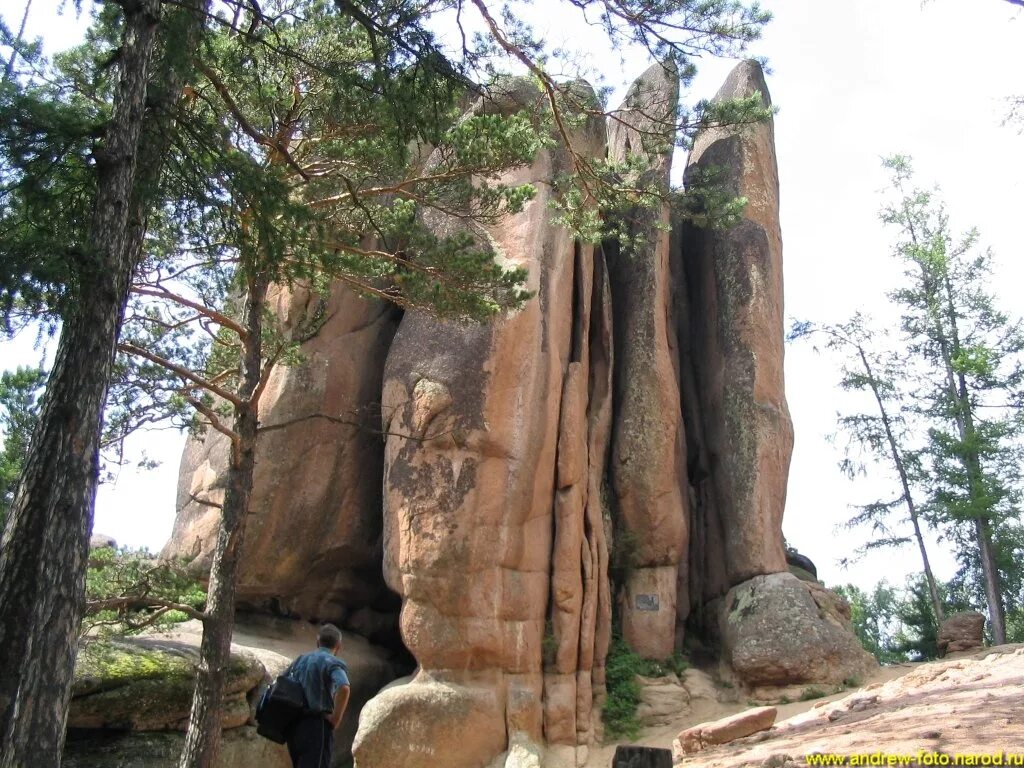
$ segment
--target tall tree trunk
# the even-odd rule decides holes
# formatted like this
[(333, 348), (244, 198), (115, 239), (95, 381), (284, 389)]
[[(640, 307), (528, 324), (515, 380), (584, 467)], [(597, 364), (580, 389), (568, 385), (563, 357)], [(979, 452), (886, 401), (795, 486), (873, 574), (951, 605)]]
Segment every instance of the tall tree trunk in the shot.
[(863, 347), (857, 344), (857, 349), (880, 413), (891, 455), (900, 479), (904, 498), (922, 560), (922, 564), (929, 590), (933, 610), (938, 626), (944, 619), (944, 611), (936, 580), (931, 567), (921, 529), (918, 512), (912, 495), (905, 463), (893, 430), (890, 417)]
[(242, 383), (238, 392), (244, 403), (236, 408), (233, 426), (234, 437), (216, 548), (211, 566), (207, 605), (197, 678), (185, 742), (180, 759), (180, 768), (212, 768), (220, 746), (224, 693), (234, 621), (236, 574), (244, 538), (253, 478), (255, 452), (258, 429), (258, 405), (263, 370), (262, 327), (268, 281), (260, 277), (250, 282), (243, 321), (249, 335), (243, 342)]
[[(966, 447), (973, 444), (974, 434), (973, 417), (965, 375), (954, 370), (953, 359), (962, 352), (952, 288), (946, 268), (940, 276), (935, 274), (923, 263), (919, 263), (922, 275), (922, 284), (943, 362), (947, 391), (955, 412), (955, 424), (963, 449), (957, 452), (957, 457), (967, 474), (969, 495), (973, 504), (984, 496), (980, 460), (976, 452)], [(1005, 643), (1005, 624), (1003, 603), (999, 586), (998, 573), (993, 552), (990, 517), (974, 510), (975, 539), (978, 549), (990, 622), (994, 641), (998, 646)], [(912, 241), (916, 247), (922, 247), (908, 207), (904, 201), (904, 215)]]
[(4, 79), (9, 81), (12, 77), (18, 53), (18, 44), (20, 44), (23, 38), (31, 6), (32, 0), (26, 0), (25, 6), (21, 22), (15, 40), (15, 44), (12, 45), (12, 50), (5, 69)]
[[(943, 280), (947, 316), (949, 321), (952, 345), (946, 362), (951, 396), (956, 405), (956, 421), (963, 449), (959, 455), (968, 477), (968, 488), (972, 503), (975, 508), (987, 494), (984, 485), (983, 471), (977, 450), (971, 446), (975, 445), (976, 433), (973, 410), (965, 374), (961, 371), (954, 372), (953, 359), (961, 354), (962, 348), (953, 296), (952, 285), (947, 272)], [(993, 549), (991, 516), (974, 509), (974, 524), (994, 644), (1005, 645), (1005, 614), (999, 581), (998, 571)]]
[(104, 400), (134, 264), (127, 249), (129, 214), (135, 189), (138, 146), (145, 113), (147, 87), (160, 10), (159, 0), (145, 0), (127, 5), (118, 85), (102, 151), (97, 155), (97, 192), (74, 306), (66, 314), (55, 361), (43, 401), (41, 417), (0, 543), (0, 734), (3, 768), (59, 766), (84, 594), (84, 579), (98, 471), (98, 450)]

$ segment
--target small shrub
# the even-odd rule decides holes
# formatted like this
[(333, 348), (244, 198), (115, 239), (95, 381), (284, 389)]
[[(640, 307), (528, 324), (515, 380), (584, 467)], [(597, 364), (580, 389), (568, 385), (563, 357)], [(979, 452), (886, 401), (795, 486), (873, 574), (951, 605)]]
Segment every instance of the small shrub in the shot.
[(681, 677), (689, 667), (689, 661), (681, 652), (676, 651), (671, 658), (666, 661), (666, 664), (673, 673)]
[(688, 661), (679, 651), (668, 659), (662, 661), (645, 659), (632, 651), (621, 637), (617, 636), (613, 638), (606, 662), (606, 680), (607, 696), (602, 714), (606, 729), (606, 736), (609, 740), (620, 738), (635, 739), (639, 733), (641, 726), (636, 717), (636, 712), (641, 696), (641, 686), (635, 677), (661, 677), (670, 673), (681, 674), (689, 667)]
[(619, 738), (636, 739), (640, 729), (640, 724), (636, 717), (636, 711), (640, 701), (640, 686), (636, 679), (636, 674), (642, 674), (646, 662), (631, 650), (620, 637), (614, 637), (606, 661), (606, 682), (607, 694), (602, 713), (602, 719), (605, 725), (606, 738), (610, 740)]
[(789, 697), (784, 695), (778, 700), (778, 704), (783, 705), (789, 704), (793, 702), (792, 701)]
[(828, 694), (824, 691), (815, 687), (808, 687), (803, 690), (800, 697), (800, 701), (806, 701), (821, 698)]
[(845, 678), (842, 682), (843, 688), (858, 688), (861, 686), (862, 682), (860, 678), (856, 676), (852, 676)]

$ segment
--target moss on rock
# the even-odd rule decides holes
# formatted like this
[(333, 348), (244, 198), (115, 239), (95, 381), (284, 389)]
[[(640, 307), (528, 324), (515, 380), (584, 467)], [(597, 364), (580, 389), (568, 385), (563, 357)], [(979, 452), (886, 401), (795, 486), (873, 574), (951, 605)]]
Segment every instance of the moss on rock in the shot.
[[(114, 640), (97, 640), (84, 643), (77, 658), (68, 727), (87, 729), (143, 730), (179, 730), (185, 727), (192, 699), (198, 653), (196, 648), (182, 643), (151, 638), (125, 638)], [(227, 677), (224, 728), (237, 727), (248, 720), (249, 712), (246, 695), (264, 679), (265, 672), (261, 663), (249, 654), (236, 654), (231, 657)]]

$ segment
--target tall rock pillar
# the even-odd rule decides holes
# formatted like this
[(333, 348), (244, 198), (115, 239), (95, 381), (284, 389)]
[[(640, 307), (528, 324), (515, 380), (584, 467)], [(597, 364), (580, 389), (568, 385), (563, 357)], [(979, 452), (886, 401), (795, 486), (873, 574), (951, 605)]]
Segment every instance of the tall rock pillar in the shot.
[[(418, 312), (406, 313), (390, 350), (384, 378), (385, 471), (384, 488), (385, 579), (402, 597), (401, 634), (421, 669), (410, 683), (385, 690), (364, 709), (354, 749), (358, 768), (425, 767), (476, 768), (506, 749), (513, 735), (556, 746), (576, 758), (576, 747), (591, 740), (593, 699), (600, 698), (610, 622), (606, 546), (600, 491), (610, 426), (610, 301), (600, 249), (578, 242), (553, 220), (552, 186), (572, 168), (567, 151), (556, 148), (541, 151), (532, 165), (502, 177), (505, 183), (537, 182), (537, 195), (521, 212), (472, 233), (505, 265), (527, 268), (533, 296), (522, 309), (482, 326), (445, 322)], [(529, 82), (520, 82), (481, 109), (541, 110), (543, 95)], [(590, 159), (602, 156), (606, 142), (603, 121), (592, 119), (572, 130), (573, 151)], [(466, 227), (465, 219), (437, 215), (428, 222), (440, 235)], [(578, 98), (592, 100), (594, 92), (580, 84)]]
[[(638, 207), (620, 214), (617, 222), (628, 234), (628, 244), (620, 244), (621, 239), (606, 244), (613, 299), (616, 356), (614, 423), (610, 475), (616, 499), (619, 526), (617, 543), (627, 577), (620, 605), (623, 639), (644, 657), (662, 659), (672, 656), (689, 608), (686, 561), (689, 515), (685, 493), (685, 442), (679, 386), (678, 353), (670, 271), (670, 209), (667, 201), (654, 209)], [(609, 118), (608, 157), (619, 163), (642, 162), (647, 168), (640, 180), (667, 193), (674, 146), (679, 80), (674, 64), (654, 64), (633, 84), (623, 104)]]
[[(779, 216), (779, 190), (772, 120), (757, 125), (710, 129), (697, 136), (687, 166), (687, 181), (711, 176), (732, 195), (748, 199), (741, 223), (726, 230), (701, 229), (682, 223), (680, 237), (684, 308), (679, 318), (688, 353), (684, 357), (684, 391), (697, 434), (691, 441), (690, 480), (697, 502), (694, 513), (694, 546), (691, 569), (695, 602), (702, 604), (752, 577), (786, 570), (781, 528), (794, 435), (784, 392), (782, 250)], [(759, 95), (767, 106), (772, 102), (759, 64), (747, 60), (733, 70), (715, 98), (721, 100)]]

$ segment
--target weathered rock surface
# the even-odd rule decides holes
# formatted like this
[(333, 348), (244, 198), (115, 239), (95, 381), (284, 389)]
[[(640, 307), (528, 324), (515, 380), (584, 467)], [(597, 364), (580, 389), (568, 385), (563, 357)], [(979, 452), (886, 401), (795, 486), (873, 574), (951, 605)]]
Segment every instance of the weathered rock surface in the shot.
[(753, 686), (785, 685), (808, 682), (837, 684), (850, 679), (861, 679), (877, 665), (873, 658), (861, 646), (849, 624), (849, 607), (841, 598), (818, 584), (802, 581), (787, 572), (756, 577), (733, 588), (717, 606), (720, 636), (723, 658), (743, 683)]
[(673, 757), (678, 760), (687, 754), (695, 753), (714, 745), (724, 744), (758, 732), (770, 729), (775, 721), (778, 710), (774, 707), (757, 707), (711, 722), (702, 723), (680, 732), (673, 744)]
[[(535, 300), (486, 326), (466, 326), (407, 312), (389, 353), (384, 382), (385, 453), (385, 575), (388, 585), (402, 596), (401, 634), (424, 672), (409, 685), (387, 692), (388, 707), (362, 719), (354, 751), (360, 768), (395, 765), (382, 760), (379, 747), (413, 710), (418, 711), (435, 695), (423, 685), (453, 685), (469, 699), (492, 702), (475, 709), (475, 717), (490, 718), (479, 749), (496, 747), (488, 759), (505, 750), (505, 731), (520, 731), (534, 741), (573, 745), (590, 740), (594, 691), (603, 684), (603, 661), (610, 631), (607, 554), (600, 493), (609, 430), (611, 361), (609, 296), (602, 259), (592, 246), (578, 243), (551, 219), (549, 186), (543, 184), (522, 212), (475, 234), (504, 264), (526, 268)], [(441, 741), (410, 743), (410, 748), (431, 744), (431, 765), (477, 766), (477, 752), (460, 750), (437, 734), (466, 730), (441, 712), (432, 716), (438, 729), (416, 735)], [(557, 151), (543, 151), (531, 167), (507, 175), (507, 182), (554, 178), (568, 169), (568, 157)], [(575, 130), (575, 150), (592, 157), (604, 152), (604, 125), (593, 120)], [(519, 85), (504, 97), (511, 108), (527, 106), (542, 97), (532, 86)], [(429, 222), (440, 234), (465, 222), (437, 217)], [(594, 97), (581, 87), (580, 98)]]
[[(485, 326), (444, 322), (422, 312), (397, 313), (338, 289), (325, 302), (301, 290), (278, 293), (276, 312), (287, 331), (302, 338), (303, 363), (275, 371), (259, 414), (263, 423), (249, 531), (239, 578), (239, 603), (246, 609), (335, 621), (391, 648), (408, 647), (420, 669), (412, 680), (387, 687), (363, 709), (355, 744), (358, 768), (428, 765), (473, 768), (494, 761), (576, 768), (598, 738), (614, 598), (628, 645), (647, 658), (666, 659), (680, 646), (687, 628), (722, 637), (720, 649), (742, 683), (764, 685), (840, 680), (867, 664), (837, 601), (816, 584), (777, 580), (787, 567), (780, 530), (793, 435), (784, 394), (781, 247), (773, 125), (713, 130), (698, 136), (686, 172), (690, 183), (719, 166), (725, 191), (750, 200), (740, 224), (728, 230), (700, 230), (672, 218), (667, 206), (616, 213), (631, 250), (612, 240), (599, 247), (576, 241), (556, 220), (550, 204), (559, 178), (572, 169), (568, 152), (552, 146), (502, 182), (536, 182), (537, 195), (520, 213), (485, 227), (435, 212), (425, 220), (441, 235), (469, 230), (504, 265), (526, 268), (533, 299)], [(647, 165), (640, 181), (667, 190), (673, 137), (665, 122), (679, 99), (675, 71), (656, 65), (639, 79), (608, 125), (595, 118), (567, 127), (576, 155)], [(164, 555), (185, 557), (200, 571), (209, 565), (223, 487), (226, 441), (214, 433), (187, 446), (182, 462), (178, 520)], [(544, 96), (528, 81), (509, 80), (474, 110), (539, 110)], [(768, 93), (759, 66), (747, 61), (733, 71), (718, 98)], [(651, 719), (695, 696), (688, 680), (649, 706)], [(588, 85), (576, 84), (575, 99), (594, 100)], [(367, 674), (373, 688), (391, 678)], [(730, 609), (738, 595), (745, 612)]]
[[(380, 573), (382, 441), (380, 435), (380, 392), (384, 361), (401, 313), (383, 302), (361, 298), (339, 282), (325, 299), (297, 285), (292, 291), (277, 288), (270, 301), (288, 337), (302, 340), (300, 363), (275, 367), (260, 403), (261, 434), (258, 445), (250, 514), (237, 585), (239, 604), (284, 614), (342, 622), (348, 614), (364, 606), (397, 614), (397, 603), (384, 587)], [(176, 524), (162, 556), (184, 558), (201, 572), (208, 572), (216, 540), (218, 505), (223, 499), (228, 444), (225, 436), (211, 429), (203, 441), (189, 441), (180, 466)]]
[(891, 674), (902, 672), (898, 678), (872, 684), (837, 701), (821, 702), (776, 724), (769, 732), (687, 756), (676, 764), (698, 768), (730, 768), (804, 765), (811, 754), (864, 755), (889, 754), (941, 762), (943, 755), (972, 755), (1002, 758), (1020, 752), (1020, 725), (1024, 720), (1024, 702), (1019, 693), (1024, 674), (1024, 645), (999, 647), (954, 660), (911, 665), (886, 669)]
[[(741, 223), (726, 230), (700, 229), (684, 222), (679, 228), (681, 300), (686, 306), (680, 314), (680, 335), (683, 339), (684, 393), (690, 441), (690, 479), (696, 501), (690, 574), (695, 601), (706, 602), (751, 577), (787, 570), (780, 531), (794, 434), (784, 394), (782, 248), (779, 220), (779, 193), (773, 122), (743, 128), (713, 128), (697, 136), (686, 167), (687, 184), (693, 185), (709, 174), (717, 174), (714, 181), (732, 195), (748, 198)], [(766, 106), (772, 103), (759, 64), (750, 60), (737, 65), (717, 95), (719, 100), (760, 94)]]
[[(184, 733), (154, 732), (93, 731), (71, 733), (66, 743), (62, 763), (65, 768), (177, 768), (184, 741)], [(257, 735), (255, 727), (245, 726), (225, 731), (222, 737), (220, 751), (213, 768), (291, 768), (292, 764), (286, 748)]]
[(93, 533), (90, 538), (89, 547), (90, 549), (117, 548), (117, 543), (115, 539), (108, 535), (100, 533)]
[[(616, 357), (614, 373), (614, 427), (609, 471), (616, 497), (620, 525), (631, 543), (631, 566), (621, 607), (623, 637), (633, 649), (646, 658), (663, 659), (672, 655), (677, 642), (677, 612), (685, 621), (689, 603), (685, 580), (677, 591), (680, 566), (687, 551), (689, 515), (683, 481), (686, 465), (685, 440), (680, 398), (678, 346), (671, 304), (669, 208), (667, 201), (655, 209), (636, 208), (622, 213), (619, 223), (635, 246), (622, 249), (616, 240), (605, 244), (612, 293)], [(668, 192), (680, 77), (674, 65), (655, 64), (634, 83), (621, 106), (613, 113), (608, 125), (608, 158), (621, 163), (639, 155), (649, 169), (638, 182)]]
[[(68, 720), (68, 728), (148, 731), (185, 730), (191, 705), (198, 648), (182, 642), (144, 637), (133, 637), (114, 640), (86, 642), (78, 654)], [(265, 678), (264, 666), (251, 655), (236, 649), (232, 656), (226, 683), (226, 702), (222, 722), (224, 730), (238, 727), (250, 721), (250, 708), (247, 697)]]
[(401, 766), (405, 768), (433, 768), (440, 765), (484, 766), (496, 755), (505, 750), (507, 737), (502, 716), (503, 704), (496, 691), (479, 686), (472, 688), (421, 678), (407, 684), (389, 687), (373, 699), (360, 715), (360, 727), (353, 748), (358, 766)]
[(663, 725), (676, 719), (683, 713), (689, 710), (690, 696), (688, 690), (676, 675), (669, 674), (661, 677), (653, 678), (638, 676), (640, 687), (640, 701), (636, 713), (637, 720), (645, 727)]
[(940, 654), (944, 656), (953, 653), (976, 651), (984, 647), (984, 628), (986, 619), (983, 614), (973, 611), (967, 611), (950, 615), (942, 622), (938, 632), (937, 643)]

